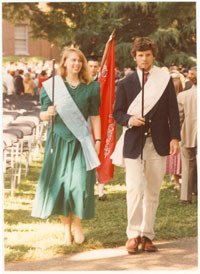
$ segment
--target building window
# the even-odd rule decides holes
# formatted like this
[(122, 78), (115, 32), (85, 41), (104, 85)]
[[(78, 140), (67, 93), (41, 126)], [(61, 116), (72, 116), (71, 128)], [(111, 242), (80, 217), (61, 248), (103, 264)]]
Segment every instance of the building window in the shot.
[(28, 26), (26, 25), (17, 25), (19, 26), (15, 26), (15, 55), (29, 55), (28, 50)]

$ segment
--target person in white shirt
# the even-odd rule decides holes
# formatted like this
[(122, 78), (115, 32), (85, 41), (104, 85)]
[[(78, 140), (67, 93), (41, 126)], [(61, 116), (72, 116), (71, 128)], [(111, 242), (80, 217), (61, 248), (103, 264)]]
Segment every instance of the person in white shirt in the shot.
[(7, 72), (5, 76), (5, 81), (7, 89), (7, 94), (10, 95), (15, 94), (14, 79), (14, 72), (12, 72), (9, 70), (7, 70)]

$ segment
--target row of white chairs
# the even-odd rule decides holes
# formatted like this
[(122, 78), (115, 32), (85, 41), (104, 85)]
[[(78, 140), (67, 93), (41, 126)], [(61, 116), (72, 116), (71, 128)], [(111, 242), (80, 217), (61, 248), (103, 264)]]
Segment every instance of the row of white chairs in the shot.
[(32, 131), (29, 135), (25, 135), (21, 134), (21, 129), (13, 131), (12, 129), (8, 130), (3, 130), (3, 166), (4, 178), (5, 184), (8, 177), (10, 184), (11, 195), (13, 195), (15, 188), (20, 182), (22, 176), (27, 176), (28, 171), (31, 161), (37, 156), (39, 152), (42, 147), (42, 142), (46, 139), (47, 125), (46, 123), (40, 122), (36, 127), (32, 129)]
[(39, 117), (40, 107), (38, 101), (32, 102), (27, 101), (22, 97), (22, 102), (23, 108), (16, 106), (12, 98), (6, 98), (7, 100), (6, 104), (3, 104), (3, 176), (4, 180), (5, 190), (7, 190), (7, 181), (10, 186), (11, 195), (14, 195), (14, 191), (17, 185), (20, 184), (21, 176), (27, 176), (29, 166), (34, 156), (36, 157), (40, 150), (42, 146), (42, 142), (46, 139), (46, 136), (48, 125), (47, 123), (40, 121)]

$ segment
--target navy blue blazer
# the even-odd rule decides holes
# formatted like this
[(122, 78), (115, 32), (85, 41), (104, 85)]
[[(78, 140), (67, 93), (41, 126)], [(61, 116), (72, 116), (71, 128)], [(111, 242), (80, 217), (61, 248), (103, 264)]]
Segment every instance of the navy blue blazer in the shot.
[[(170, 78), (169, 82), (164, 92), (159, 100), (149, 113), (145, 114), (145, 125), (141, 127), (134, 126), (126, 131), (124, 141), (123, 154), (124, 158), (129, 158), (136, 159), (140, 155), (141, 151), (141, 147), (145, 147), (144, 146), (149, 128), (150, 128), (152, 139), (155, 149), (159, 155), (164, 156), (169, 154), (169, 148), (171, 139), (176, 139), (180, 140), (180, 127), (178, 107), (176, 95), (175, 90), (172, 79)], [(118, 82), (115, 100), (113, 116), (116, 122), (122, 126), (128, 127), (128, 121), (131, 115), (127, 114), (128, 108), (140, 91), (141, 87), (137, 72), (135, 72)]]

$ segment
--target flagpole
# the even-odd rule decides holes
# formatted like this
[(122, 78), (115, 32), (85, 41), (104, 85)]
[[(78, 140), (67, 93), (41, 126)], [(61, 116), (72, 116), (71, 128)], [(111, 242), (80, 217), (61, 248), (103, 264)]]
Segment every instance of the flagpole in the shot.
[(109, 39), (106, 44), (104, 52), (101, 63), (100, 67), (100, 71), (101, 71), (104, 65), (107, 55), (109, 46), (109, 42), (115, 37), (115, 28), (112, 32), (112, 33), (109, 38)]
[[(144, 117), (144, 67), (142, 70), (142, 99), (141, 112), (141, 116)], [(142, 134), (141, 139), (141, 160), (143, 160), (143, 145), (144, 135), (143, 137), (144, 133), (143, 126), (141, 126), (141, 130)]]
[[(55, 70), (54, 65), (55, 67), (55, 59), (53, 59), (52, 62), (52, 104), (54, 107), (54, 82)], [(53, 139), (54, 123), (54, 116), (52, 116), (51, 123), (51, 128), (52, 126), (51, 131), (51, 154), (53, 154)]]

